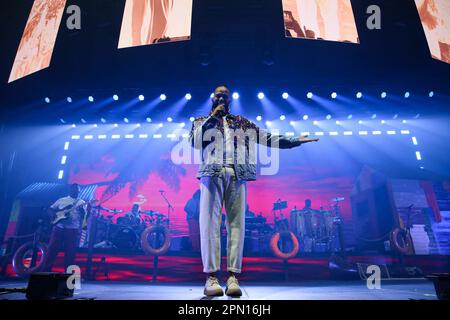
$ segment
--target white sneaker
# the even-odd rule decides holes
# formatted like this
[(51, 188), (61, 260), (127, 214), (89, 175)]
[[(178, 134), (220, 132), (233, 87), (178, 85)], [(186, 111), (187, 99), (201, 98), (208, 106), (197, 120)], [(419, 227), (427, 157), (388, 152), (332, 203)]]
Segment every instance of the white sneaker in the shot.
[(206, 281), (204, 292), (205, 295), (208, 296), (223, 296), (223, 290), (219, 283), (219, 281), (217, 277), (213, 276), (209, 276)]
[(238, 281), (235, 276), (230, 276), (227, 281), (226, 292), (225, 290), (226, 295), (231, 296), (239, 297), (242, 296), (242, 292), (239, 285)]

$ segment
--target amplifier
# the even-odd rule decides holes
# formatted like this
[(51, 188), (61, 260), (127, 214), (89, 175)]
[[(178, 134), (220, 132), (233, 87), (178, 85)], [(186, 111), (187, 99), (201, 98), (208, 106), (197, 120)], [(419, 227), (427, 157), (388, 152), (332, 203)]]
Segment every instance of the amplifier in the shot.
[(39, 300), (62, 299), (72, 297), (75, 289), (70, 289), (67, 285), (67, 281), (72, 274), (64, 273), (59, 273), (43, 272), (41, 273), (31, 273), (26, 291), (26, 295), (27, 299), (32, 300)]

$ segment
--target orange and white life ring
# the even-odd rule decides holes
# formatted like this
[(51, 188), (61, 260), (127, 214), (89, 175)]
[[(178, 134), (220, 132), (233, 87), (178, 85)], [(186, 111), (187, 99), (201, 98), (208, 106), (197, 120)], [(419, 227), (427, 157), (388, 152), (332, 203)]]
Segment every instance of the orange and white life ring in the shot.
[[(143, 232), (141, 236), (141, 245), (142, 249), (145, 253), (149, 255), (153, 255), (157, 256), (165, 254), (169, 250), (171, 243), (171, 238), (169, 230), (163, 226), (157, 226), (153, 225), (146, 228)], [(159, 236), (163, 237), (163, 241), (156, 246), (152, 243), (156, 236), (160, 241)]]
[(289, 252), (285, 252), (281, 251), (278, 244), (281, 237), (281, 233), (279, 232), (275, 233), (272, 237), (270, 241), (270, 248), (274, 255), (281, 259), (286, 260), (293, 258), (298, 254), (299, 250), (299, 242), (297, 238), (293, 232), (291, 232), (287, 231), (283, 233), (283, 236), (289, 236), (292, 242), (292, 250)]
[[(408, 235), (406, 229), (396, 228), (391, 232), (390, 237), (390, 242), (393, 249), (398, 252), (405, 255), (410, 253), (413, 245), (411, 237)], [(401, 236), (402, 241), (399, 241)]]

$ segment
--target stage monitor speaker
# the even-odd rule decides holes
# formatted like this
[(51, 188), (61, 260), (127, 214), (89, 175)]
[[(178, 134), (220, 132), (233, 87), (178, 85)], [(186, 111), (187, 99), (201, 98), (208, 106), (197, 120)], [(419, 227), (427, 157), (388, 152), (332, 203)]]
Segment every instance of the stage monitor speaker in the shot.
[(35, 273), (31, 274), (29, 280), (28, 285), (26, 291), (26, 295), (27, 299), (32, 300), (46, 300), (63, 299), (72, 297), (75, 289), (70, 289), (67, 285), (67, 281), (71, 274), (59, 273), (44, 272), (42, 273)]
[(434, 282), (433, 283), (436, 293), (437, 296), (439, 300), (450, 300), (450, 274), (448, 273), (444, 273), (440, 274), (432, 274), (432, 275), (425, 277)]

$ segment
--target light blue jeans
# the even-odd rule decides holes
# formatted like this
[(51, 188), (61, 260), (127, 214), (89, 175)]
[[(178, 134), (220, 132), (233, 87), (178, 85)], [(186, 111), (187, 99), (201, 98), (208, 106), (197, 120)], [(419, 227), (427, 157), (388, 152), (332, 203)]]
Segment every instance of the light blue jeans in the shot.
[(220, 270), (221, 260), (220, 233), (222, 206), (224, 206), (227, 214), (226, 224), (227, 232), (227, 270), (236, 273), (241, 273), (245, 231), (245, 220), (246, 198), (247, 193), (245, 180), (237, 180), (235, 174), (234, 169), (229, 167), (223, 167), (219, 176), (205, 176), (200, 179), (200, 188), (201, 192), (200, 203), (200, 218), (199, 218), (201, 242), (201, 251), (204, 273), (212, 273)]

